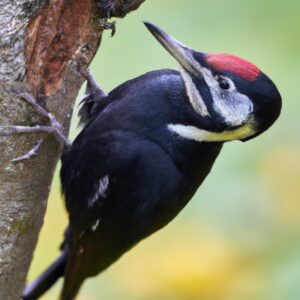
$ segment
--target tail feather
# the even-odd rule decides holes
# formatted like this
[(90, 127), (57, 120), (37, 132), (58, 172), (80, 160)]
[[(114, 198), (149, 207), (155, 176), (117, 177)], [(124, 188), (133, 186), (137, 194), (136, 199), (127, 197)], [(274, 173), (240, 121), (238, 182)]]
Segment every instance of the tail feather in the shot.
[(80, 289), (83, 283), (84, 279), (85, 278), (77, 277), (79, 278), (74, 278), (74, 280), (72, 281), (68, 281), (67, 284), (65, 280), (64, 286), (59, 299), (62, 300), (74, 300)]
[(25, 289), (23, 293), (22, 298), (24, 300), (35, 300), (37, 299), (47, 291), (58, 279), (64, 275), (66, 264), (67, 253), (63, 252), (54, 263), (47, 268), (43, 273), (28, 286)]
[[(86, 260), (90, 258), (87, 256), (82, 252), (78, 257), (78, 251), (71, 251), (69, 254), (69, 263), (66, 265), (64, 275), (64, 282), (62, 291), (59, 300), (71, 300), (75, 299), (75, 298), (78, 293), (85, 278), (85, 276), (83, 276), (85, 273), (83, 268), (86, 266)], [(77, 247), (73, 245), (75, 250)]]

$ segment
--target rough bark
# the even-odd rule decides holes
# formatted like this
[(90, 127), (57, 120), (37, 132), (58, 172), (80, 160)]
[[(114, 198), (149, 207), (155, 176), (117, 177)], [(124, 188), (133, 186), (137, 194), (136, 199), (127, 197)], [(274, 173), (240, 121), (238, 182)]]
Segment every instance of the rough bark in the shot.
[[(53, 113), (68, 133), (74, 101), (84, 78), (85, 71), (99, 47), (102, 33), (100, 18), (115, 17), (123, 17), (130, 11), (137, 8), (144, 0), (97, 0), (97, 9), (92, 0), (57, 0), (53, 1), (35, 0), (0, 0), (0, 128), (9, 125), (26, 125), (47, 124), (47, 120), (39, 115), (26, 103), (10, 92), (12, 87), (24, 90), (31, 93), (47, 110)], [(19, 299), (24, 285), (26, 276), (43, 219), (54, 170), (60, 155), (61, 148), (53, 136), (46, 136), (36, 158), (18, 163), (10, 162), (14, 158), (20, 156), (33, 147), (41, 134), (19, 134), (0, 139), (0, 299), (12, 300)]]

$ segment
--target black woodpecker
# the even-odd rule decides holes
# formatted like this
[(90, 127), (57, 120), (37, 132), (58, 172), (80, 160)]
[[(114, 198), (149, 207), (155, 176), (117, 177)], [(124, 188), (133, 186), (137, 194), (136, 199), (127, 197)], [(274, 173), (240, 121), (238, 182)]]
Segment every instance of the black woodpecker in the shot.
[(281, 108), (281, 97), (274, 83), (254, 65), (247, 61), (229, 54), (207, 54), (195, 51), (185, 46), (153, 24), (145, 23), (147, 27), (154, 36), (180, 64), (180, 71), (167, 69), (150, 72), (120, 85), (108, 94), (104, 93), (89, 76), (87, 94), (83, 101), (80, 114), (85, 125), (69, 150), (62, 158), (61, 181), (70, 223), (61, 249), (62, 254), (41, 276), (25, 289), (22, 299), (36, 299), (43, 293), (60, 277), (64, 277), (64, 284), (60, 300), (73, 300), (85, 279), (99, 274), (140, 241), (168, 224), (183, 208), (191, 199), (211, 169), (224, 143), (233, 140), (248, 140), (258, 135), (270, 127), (279, 116)]

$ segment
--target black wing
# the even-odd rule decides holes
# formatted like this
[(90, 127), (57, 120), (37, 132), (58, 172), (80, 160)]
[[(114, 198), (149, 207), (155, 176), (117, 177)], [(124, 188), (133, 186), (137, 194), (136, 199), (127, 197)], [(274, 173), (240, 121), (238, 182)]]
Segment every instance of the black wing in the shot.
[(62, 187), (65, 198), (66, 206), (70, 216), (71, 225), (83, 229), (92, 227), (99, 218), (101, 209), (104, 202), (109, 196), (109, 192), (113, 187), (114, 177), (117, 176), (118, 171), (127, 161), (131, 159), (128, 155), (122, 155), (122, 149), (119, 148), (126, 136), (113, 132), (104, 133), (96, 138), (91, 132), (87, 132), (89, 128), (85, 128), (74, 142), (70, 150), (66, 153), (62, 159), (61, 177)]
[(181, 176), (169, 156), (156, 144), (129, 132), (118, 130), (103, 133), (98, 136), (89, 132), (84, 132), (90, 128), (86, 127), (78, 137), (71, 148), (62, 161), (61, 178), (63, 191), (65, 196), (66, 206), (70, 216), (71, 225), (79, 230), (83, 230), (96, 226), (98, 221), (101, 217), (103, 206), (107, 209), (116, 210), (130, 207), (130, 210), (137, 208), (151, 213), (153, 208), (163, 197), (166, 201), (170, 198), (174, 199), (174, 194)]

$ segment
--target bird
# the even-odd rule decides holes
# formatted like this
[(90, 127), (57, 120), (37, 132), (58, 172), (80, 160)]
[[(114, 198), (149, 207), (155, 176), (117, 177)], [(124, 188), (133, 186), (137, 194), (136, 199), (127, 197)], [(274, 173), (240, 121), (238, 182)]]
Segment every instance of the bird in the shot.
[(61, 248), (61, 255), (49, 268), (24, 290), (22, 299), (26, 300), (38, 298), (55, 283), (59, 277), (64, 277), (64, 282), (60, 299), (65, 300), (74, 299), (86, 279), (97, 275), (106, 269), (139, 242), (164, 227), (175, 218), (191, 199), (211, 170), (224, 144), (234, 140), (247, 141), (267, 130), (279, 117), (282, 104), (281, 96), (275, 84), (258, 67), (246, 60), (231, 54), (218, 54), (199, 52), (189, 48), (155, 25), (148, 22), (144, 23), (151, 33), (179, 64), (179, 70), (165, 69), (152, 71), (124, 83), (120, 85), (107, 94), (101, 89), (88, 73), (87, 88), (79, 114), (83, 128), (67, 152), (63, 154), (60, 176), (69, 222)]

